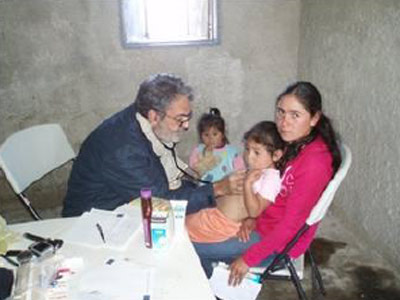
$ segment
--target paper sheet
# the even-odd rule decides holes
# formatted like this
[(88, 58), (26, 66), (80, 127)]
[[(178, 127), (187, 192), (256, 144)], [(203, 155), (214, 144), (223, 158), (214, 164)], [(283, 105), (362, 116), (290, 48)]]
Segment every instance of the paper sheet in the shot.
[[(84, 213), (69, 230), (62, 235), (62, 239), (67, 242), (83, 245), (96, 248), (101, 247), (110, 248), (116, 250), (124, 250), (137, 232), (141, 224), (141, 220), (140, 209), (132, 207), (129, 212), (121, 212), (109, 211), (97, 209), (93, 209), (89, 212)], [(97, 226), (102, 228), (104, 238), (104, 242)]]
[(255, 300), (261, 289), (262, 285), (251, 280), (245, 278), (240, 285), (234, 287), (228, 285), (229, 272), (230, 271), (223, 267), (218, 266), (214, 268), (213, 276), (210, 279), (210, 284), (213, 291), (216, 296), (225, 300)]
[(123, 261), (119, 261), (109, 265), (104, 265), (83, 273), (80, 278), (78, 285), (78, 291), (74, 298), (78, 300), (86, 300), (90, 299), (95, 300), (100, 300), (104, 299), (109, 300), (143, 300), (146, 295), (151, 297), (154, 285), (154, 269)]

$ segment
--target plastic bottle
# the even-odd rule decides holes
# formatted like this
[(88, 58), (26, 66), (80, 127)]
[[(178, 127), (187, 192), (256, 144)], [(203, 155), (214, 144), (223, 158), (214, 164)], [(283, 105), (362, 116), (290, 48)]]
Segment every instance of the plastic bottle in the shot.
[(22, 251), (17, 257), (18, 263), (19, 261), (19, 266), (16, 273), (16, 282), (12, 300), (13, 299), (18, 300), (31, 300), (32, 294), (32, 277), (31, 279), (32, 265), (31, 261), (32, 259), (32, 253), (29, 251)]
[(148, 248), (152, 248), (151, 226), (152, 206), (152, 202), (151, 198), (152, 196), (151, 189), (147, 188), (142, 188), (140, 192), (141, 201), (142, 213), (143, 227), (145, 246)]

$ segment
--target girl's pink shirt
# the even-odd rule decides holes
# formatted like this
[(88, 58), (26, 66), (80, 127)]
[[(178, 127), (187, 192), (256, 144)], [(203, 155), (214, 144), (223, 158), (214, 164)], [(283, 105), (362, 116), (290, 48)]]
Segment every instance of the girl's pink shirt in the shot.
[[(284, 173), (281, 190), (274, 203), (272, 204), (257, 218), (256, 229), (262, 238), (260, 242), (254, 244), (243, 254), (243, 258), (247, 265), (251, 267), (259, 264), (264, 259), (275, 252), (281, 251), (285, 246), (295, 235), (304, 224), (314, 206), (332, 177), (333, 172), (332, 165), (332, 156), (321, 137), (317, 137), (314, 141), (309, 144), (300, 152), (298, 156), (289, 163)], [(295, 258), (304, 253), (310, 244), (316, 232), (318, 224), (314, 224), (308, 230), (299, 240), (289, 253), (291, 257)]]

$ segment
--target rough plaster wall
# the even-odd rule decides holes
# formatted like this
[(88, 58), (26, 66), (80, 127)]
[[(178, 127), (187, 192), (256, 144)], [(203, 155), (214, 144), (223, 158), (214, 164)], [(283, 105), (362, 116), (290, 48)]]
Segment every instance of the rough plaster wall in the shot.
[(301, 78), (313, 81), (319, 86), (324, 97), (325, 110), (336, 121), (336, 125), (344, 140), (353, 151), (353, 164), (349, 174), (339, 192), (334, 204), (334, 211), (357, 231), (360, 237), (369, 241), (372, 252), (378, 252), (384, 256), (398, 269), (400, 268), (400, 207), (399, 203), (400, 183), (400, 174), (398, 164), (400, 157), (400, 136), (398, 128), (400, 124), (400, 108), (398, 101), (400, 90), (400, 1), (394, 0), (377, 1), (373, 0), (302, 0), (301, 17), (301, 28), (299, 52), (299, 73)]
[[(65, 130), (76, 152), (85, 137), (101, 120), (131, 103), (136, 95), (138, 84), (150, 74), (158, 72), (172, 72), (180, 75), (195, 88), (196, 98), (194, 105), (196, 117), (211, 106), (218, 106), (227, 120), (231, 141), (238, 145), (244, 131), (257, 121), (273, 116), (274, 97), (297, 75), (297, 62), (300, 0), (267, 0), (259, 1), (237, 0), (220, 0), (220, 23), (221, 45), (209, 47), (172, 47), (123, 50), (120, 44), (118, 0), (71, 0), (65, 1), (43, 0), (2, 0), (0, 4), (0, 143), (14, 131), (37, 124), (49, 122), (59, 122)], [(71, 165), (67, 165), (58, 175), (47, 177), (29, 192), (39, 206), (59, 205), (65, 190), (65, 181)], [(20, 208), (4, 178), (0, 178), (0, 211)], [(184, 158), (197, 139), (193, 124), (188, 139), (179, 147)], [(48, 186), (56, 186), (57, 194)]]

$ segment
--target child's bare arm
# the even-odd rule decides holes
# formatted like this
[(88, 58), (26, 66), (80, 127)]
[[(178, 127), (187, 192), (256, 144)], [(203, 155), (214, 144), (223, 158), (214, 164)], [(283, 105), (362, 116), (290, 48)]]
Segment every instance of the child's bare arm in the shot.
[(248, 174), (245, 181), (244, 190), (244, 201), (249, 217), (254, 218), (258, 217), (271, 203), (268, 199), (265, 199), (258, 194), (259, 193), (255, 194), (252, 187), (255, 181), (259, 179), (263, 170), (251, 170)]

